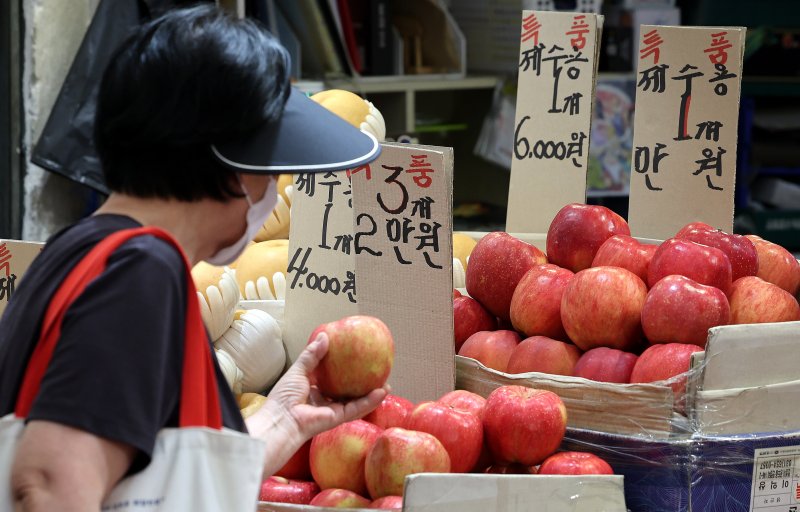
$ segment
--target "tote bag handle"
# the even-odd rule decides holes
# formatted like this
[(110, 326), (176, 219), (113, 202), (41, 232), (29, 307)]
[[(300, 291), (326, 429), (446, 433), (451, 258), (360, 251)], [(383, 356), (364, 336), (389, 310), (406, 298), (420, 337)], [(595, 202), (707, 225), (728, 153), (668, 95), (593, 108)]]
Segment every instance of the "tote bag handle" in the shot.
[(143, 227), (118, 231), (101, 241), (73, 268), (57, 290), (49, 304), (42, 325), (40, 338), (28, 363), (16, 405), (15, 414), (18, 418), (26, 418), (39, 391), (41, 381), (49, 364), (57, 342), (60, 337), (62, 321), (67, 310), (93, 280), (105, 271), (110, 256), (117, 248), (130, 239), (137, 236), (152, 235), (173, 245), (182, 257), (187, 277), (187, 310), (185, 322), (185, 334), (179, 412), (179, 427), (207, 427), (219, 430), (223, 427), (216, 378), (211, 352), (196, 296), (196, 289), (190, 273), (191, 267), (185, 254), (175, 239), (164, 230), (154, 227)]

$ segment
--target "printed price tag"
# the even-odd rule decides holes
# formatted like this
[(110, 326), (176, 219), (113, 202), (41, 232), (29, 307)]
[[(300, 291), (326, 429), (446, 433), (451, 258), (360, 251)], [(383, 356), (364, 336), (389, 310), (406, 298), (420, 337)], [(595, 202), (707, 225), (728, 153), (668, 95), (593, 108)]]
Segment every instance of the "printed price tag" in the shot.
[(754, 457), (750, 512), (800, 512), (800, 457), (800, 446), (790, 446), (792, 447), (769, 448), (755, 450)]
[(590, 127), (595, 89), (598, 45), (603, 18), (593, 14), (523, 11), (515, 126), (506, 231), (523, 233), (546, 232), (553, 217), (565, 204), (585, 201)]
[(730, 232), (733, 227), (733, 219), (738, 111), (745, 28), (676, 27), (643, 25), (640, 31), (639, 53), (629, 209), (629, 223), (633, 235), (661, 239), (672, 237), (683, 225), (693, 221), (701, 221)]
[(452, 148), (396, 144), (383, 144), (381, 156), (362, 171), (352, 175), (356, 278), (360, 313), (380, 317), (389, 327), (395, 339), (395, 360), (390, 381), (394, 392), (413, 401), (432, 400), (453, 389), (455, 376), (454, 362), (452, 290)]

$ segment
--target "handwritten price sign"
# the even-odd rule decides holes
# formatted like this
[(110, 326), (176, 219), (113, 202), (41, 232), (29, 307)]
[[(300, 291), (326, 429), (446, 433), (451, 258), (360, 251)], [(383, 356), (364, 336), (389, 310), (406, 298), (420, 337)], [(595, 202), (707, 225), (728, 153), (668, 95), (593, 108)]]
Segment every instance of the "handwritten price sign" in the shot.
[(523, 11), (514, 146), (506, 230), (516, 232), (545, 232), (557, 211), (567, 203), (585, 201), (589, 135), (595, 84), (600, 18), (594, 14)]

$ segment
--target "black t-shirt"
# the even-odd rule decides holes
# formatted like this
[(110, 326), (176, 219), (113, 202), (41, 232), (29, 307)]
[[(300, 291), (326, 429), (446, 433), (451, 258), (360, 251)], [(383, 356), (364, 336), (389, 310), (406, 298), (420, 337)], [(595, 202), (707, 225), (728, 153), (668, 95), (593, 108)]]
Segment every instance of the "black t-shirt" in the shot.
[[(103, 274), (90, 283), (65, 314), (61, 335), (28, 419), (52, 421), (80, 429), (105, 438), (131, 445), (140, 451), (130, 471), (140, 470), (149, 463), (157, 433), (161, 428), (177, 426), (183, 351), (187, 275), (180, 255), (169, 243), (151, 236), (141, 236), (126, 242), (113, 253)], [(40, 333), (40, 324), (51, 297), (72, 268), (102, 239), (116, 231), (140, 226), (134, 219), (118, 215), (97, 215), (86, 219), (52, 237), (21, 280), (0, 322), (0, 416), (13, 412), (24, 372)], [(247, 431), (235, 400), (214, 357), (224, 426), (243, 432)]]

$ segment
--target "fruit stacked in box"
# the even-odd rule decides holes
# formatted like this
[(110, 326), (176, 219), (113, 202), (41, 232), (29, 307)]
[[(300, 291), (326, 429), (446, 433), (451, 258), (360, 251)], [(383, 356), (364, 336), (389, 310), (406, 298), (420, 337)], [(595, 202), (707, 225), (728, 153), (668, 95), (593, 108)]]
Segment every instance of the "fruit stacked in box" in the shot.
[(500, 231), (483, 236), (470, 254), (466, 271), (466, 297), (456, 291), (454, 301), (455, 347), (459, 355), (476, 359), (488, 367), (509, 374), (536, 372), (579, 377), (613, 383), (636, 383), (668, 381), (677, 394), (686, 386), (681, 374), (687, 371), (692, 353), (703, 350), (709, 328), (722, 325), (800, 320), (800, 308), (796, 296), (800, 282), (800, 264), (785, 248), (756, 237), (725, 233), (701, 222), (690, 223), (661, 245), (642, 243), (631, 237), (626, 221), (606, 207), (575, 204), (565, 206), (554, 218), (547, 233), (546, 254), (534, 246)]
[[(520, 386), (502, 386), (485, 398), (464, 390), (451, 392), (436, 400), (415, 404), (400, 396), (388, 395), (378, 407), (363, 419), (348, 422), (317, 435), (302, 447), (278, 472), (263, 483), (260, 497), (262, 501), (333, 507), (401, 509), (405, 477), (417, 473), (457, 473), (476, 472), (538, 474), (612, 474), (612, 468), (598, 456), (581, 452), (556, 452), (566, 433), (567, 412), (562, 400), (553, 392)], [(319, 332), (326, 332), (330, 347), (312, 376), (320, 395), (329, 399), (350, 399), (362, 396), (385, 383), (392, 366), (394, 346), (390, 330), (377, 318), (362, 315), (349, 317), (322, 325), (310, 335), (313, 340)], [(244, 417), (254, 414), (267, 398), (260, 394), (243, 394), (240, 403)]]

